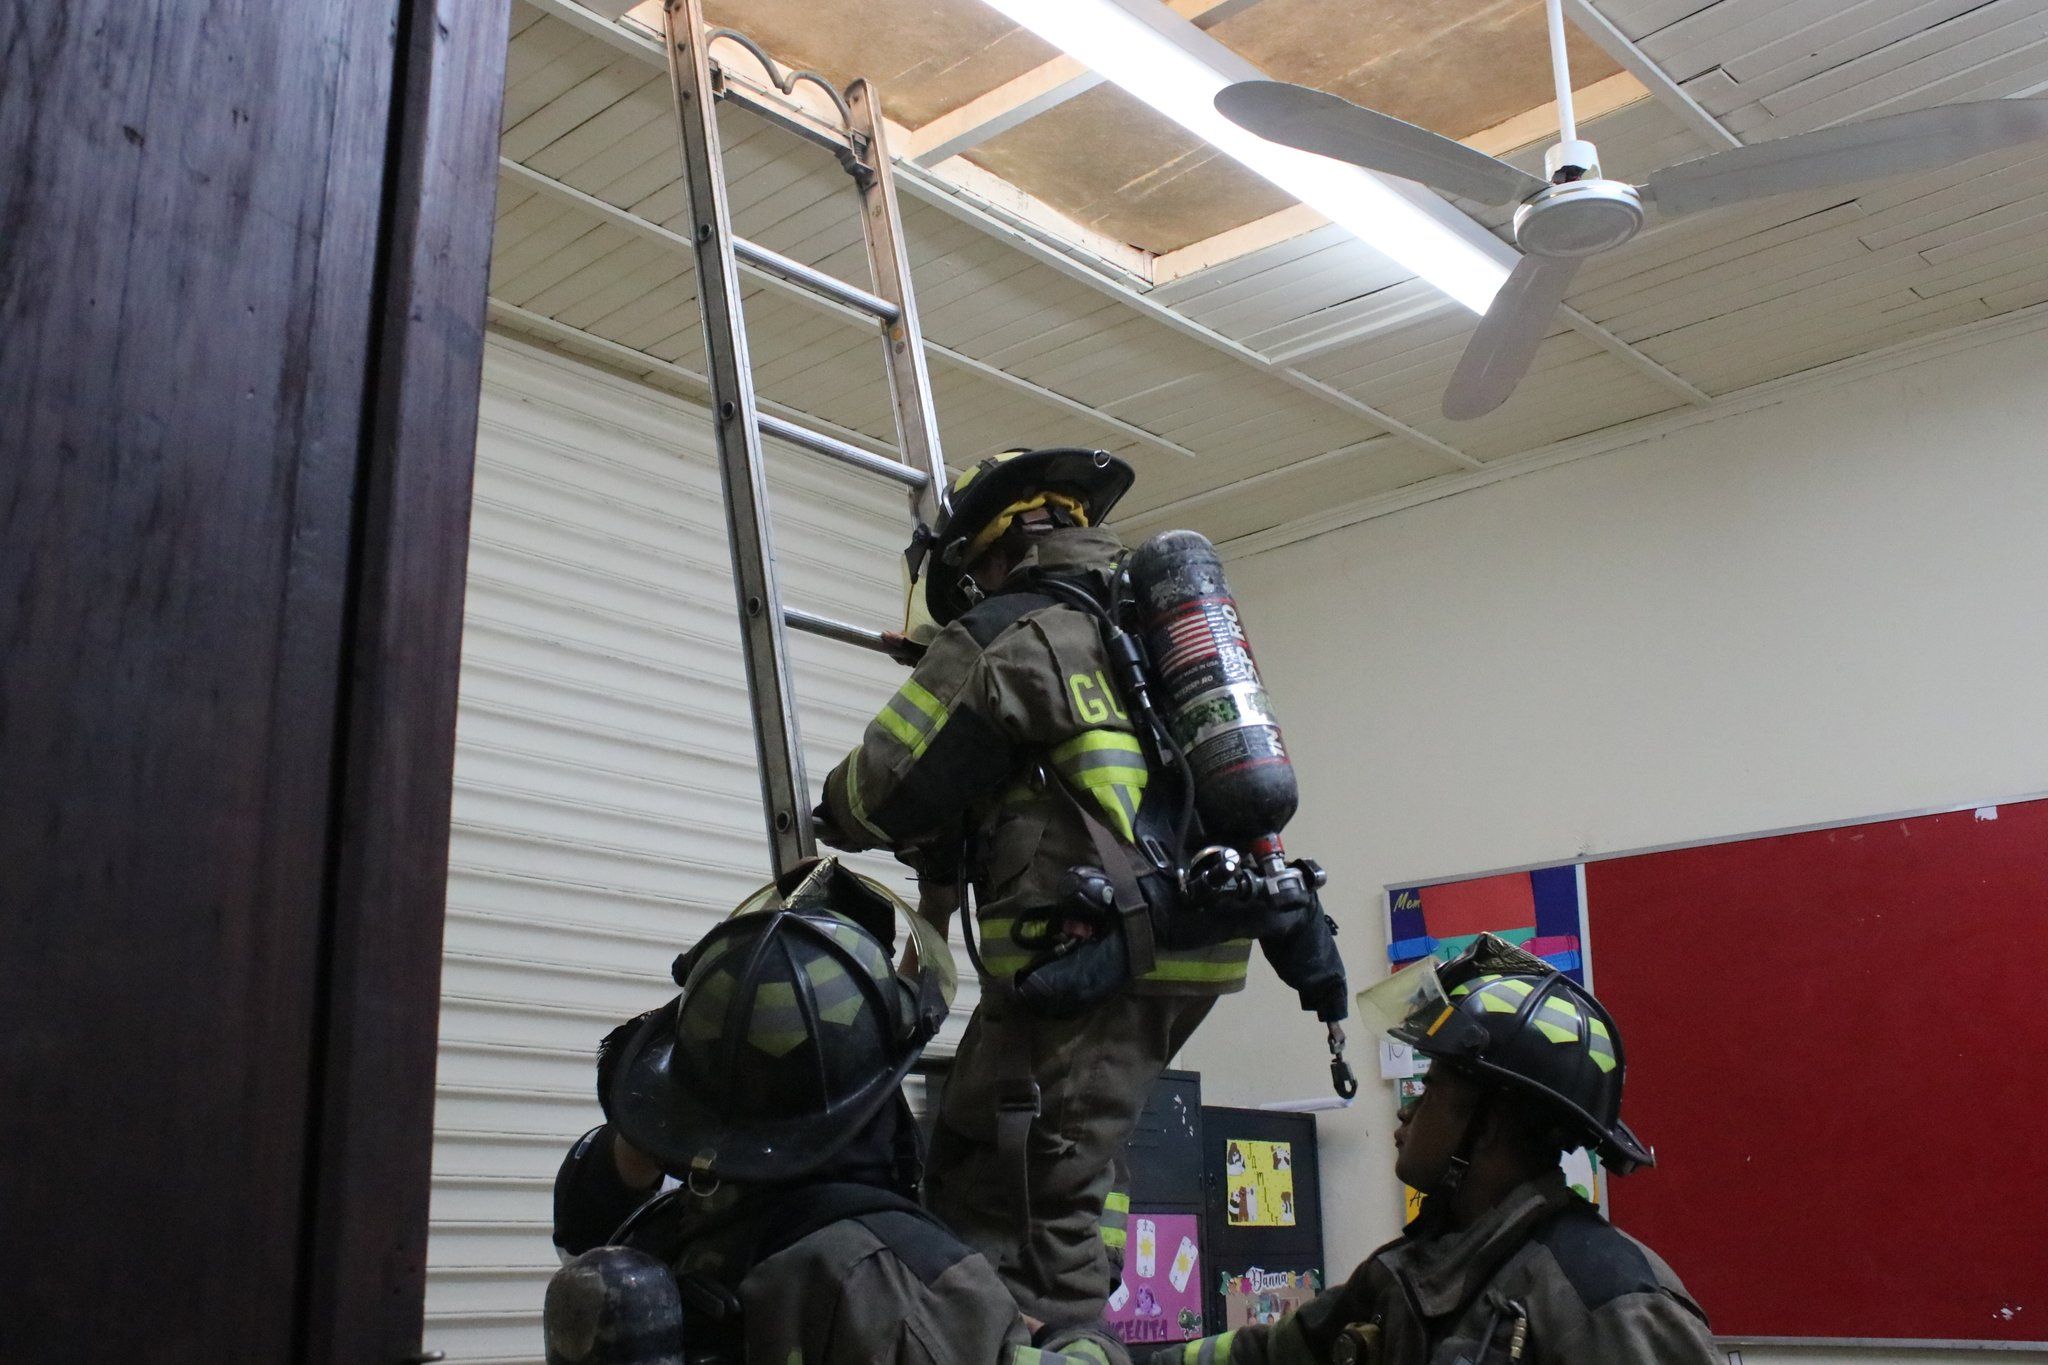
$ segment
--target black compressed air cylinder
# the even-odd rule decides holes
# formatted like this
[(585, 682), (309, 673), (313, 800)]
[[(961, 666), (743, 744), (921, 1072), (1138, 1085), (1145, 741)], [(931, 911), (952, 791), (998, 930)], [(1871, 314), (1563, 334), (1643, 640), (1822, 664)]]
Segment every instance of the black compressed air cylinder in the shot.
[(1187, 757), (1205, 836), (1262, 858), (1280, 852), (1279, 834), (1298, 806), (1297, 781), (1219, 556), (1206, 536), (1180, 529), (1155, 536), (1133, 551), (1127, 564), (1161, 714)]

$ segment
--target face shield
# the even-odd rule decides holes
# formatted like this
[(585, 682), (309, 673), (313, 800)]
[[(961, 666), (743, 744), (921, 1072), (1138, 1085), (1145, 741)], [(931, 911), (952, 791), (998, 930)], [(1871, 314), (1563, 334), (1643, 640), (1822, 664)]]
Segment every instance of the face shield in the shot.
[(1364, 1025), (1377, 1033), (1391, 1033), (1415, 1017), (1431, 1017), (1449, 1005), (1448, 995), (1440, 979), (1441, 963), (1433, 957), (1425, 957), (1398, 970), (1382, 981), (1357, 992), (1354, 1001), (1356, 1016)]
[[(907, 557), (898, 557), (899, 572), (904, 594), (904, 609), (901, 633), (916, 644), (928, 646), (941, 630), (928, 608), (924, 577), (913, 576)], [(926, 569), (934, 567), (927, 558)]]
[(1430, 957), (1414, 962), (1356, 996), (1359, 1017), (1427, 1056), (1452, 1060), (1478, 1054), (1490, 1040), (1485, 1027), (1457, 1008), (1451, 994), (1461, 984), (1486, 974), (1549, 976), (1554, 970), (1540, 958), (1492, 934), (1481, 934), (1465, 951), (1446, 963)]

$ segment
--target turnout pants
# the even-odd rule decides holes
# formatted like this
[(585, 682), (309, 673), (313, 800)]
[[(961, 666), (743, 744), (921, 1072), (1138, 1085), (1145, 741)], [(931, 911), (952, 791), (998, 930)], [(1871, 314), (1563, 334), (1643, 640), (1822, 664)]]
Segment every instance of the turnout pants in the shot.
[[(1027, 1315), (1057, 1326), (1098, 1322), (1121, 1269), (1128, 1181), (1122, 1165), (1122, 1150), (1162, 1069), (1214, 1005), (1214, 995), (1120, 995), (1078, 1020), (1045, 1019), (1030, 1014), (998, 988), (989, 988), (969, 1023), (948, 1080), (931, 1147), (926, 1181), (927, 1205), (988, 1259)], [(1031, 1119), (1018, 1102), (1028, 1079), (1038, 1085), (1038, 1115)], [(1028, 1190), (1028, 1210), (1020, 1206), (1018, 1149)]]

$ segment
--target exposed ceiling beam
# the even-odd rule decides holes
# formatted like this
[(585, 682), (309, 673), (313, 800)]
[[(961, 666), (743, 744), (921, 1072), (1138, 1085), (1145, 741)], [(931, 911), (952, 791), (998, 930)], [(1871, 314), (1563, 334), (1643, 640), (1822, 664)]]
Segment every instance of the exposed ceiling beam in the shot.
[[(586, 348), (621, 368), (658, 374), (674, 383), (692, 397), (709, 403), (711, 392), (709, 377), (697, 371), (493, 297), (488, 299), (487, 319), (490, 323), (556, 343)], [(762, 398), (756, 401), (763, 412), (818, 431), (868, 452), (894, 460), (901, 459), (895, 448), (861, 432), (789, 405)]]
[[(902, 156), (930, 167), (990, 140), (1102, 84), (1104, 77), (1063, 54), (924, 124), (912, 133)], [(1253, 6), (1259, 0), (1168, 0), (1169, 8), (1205, 29)]]
[[(1468, 146), (1499, 158), (1539, 142), (1555, 142), (1559, 131), (1559, 112), (1556, 100), (1551, 100), (1459, 140)], [(1595, 120), (1654, 96), (1647, 86), (1631, 72), (1622, 71), (1574, 90), (1572, 98), (1577, 122), (1582, 128)]]
[[(1285, 383), (1322, 403), (1363, 419), (1469, 470), (1484, 467), (1479, 459), (1307, 374), (1277, 364), (1253, 350), (1146, 297), (1067, 244), (1048, 241), (1044, 231), (999, 202), (972, 192), (939, 172), (900, 160), (895, 169), (900, 190), (974, 227), (1019, 252), (1165, 326), (1227, 356), (1247, 368)], [(654, 66), (665, 65), (660, 43), (633, 30), (601, 18), (573, 0), (525, 0), (535, 8)], [(770, 96), (752, 90), (734, 93), (750, 107), (775, 105)], [(889, 131), (892, 146), (908, 135), (892, 124)], [(786, 101), (782, 124), (789, 122)]]
[[(1213, 503), (1223, 496), (1240, 496), (1266, 484), (1328, 464), (1352, 458), (1397, 440), (1391, 435), (1379, 435), (1357, 443), (1335, 449), (1231, 482), (1223, 486), (1204, 490), (1164, 503), (1124, 514), (1119, 524), (1136, 531), (1179, 515), (1188, 509)], [(1462, 476), (1446, 473), (1442, 478), (1458, 478)]]
[(1664, 104), (1716, 151), (1742, 145), (1741, 141), (1697, 102), (1589, 0), (1562, 0), (1564, 9), (1580, 29), (1630, 74), (1636, 77)]
[(1712, 396), (1570, 305), (1564, 304), (1559, 311), (1574, 329), (1639, 373), (1697, 406), (1707, 406), (1714, 401)]
[[(1199, 458), (1196, 451), (1160, 434), (1101, 411), (1081, 401), (926, 338), (925, 349), (932, 358), (1111, 429), (1132, 440), (1184, 458)], [(691, 243), (681, 234), (501, 155), (500, 171), (508, 182), (571, 205), (611, 225), (675, 250), (679, 273), (693, 257)], [(739, 270), (752, 280), (818, 311), (875, 334), (875, 321), (870, 315), (823, 298), (810, 290), (742, 261)]]
[(933, 173), (906, 162), (897, 167), (898, 186), (944, 212), (974, 226), (1062, 274), (1123, 304), (1133, 311), (1229, 357), (1248, 368), (1284, 382), (1330, 406), (1346, 410), (1466, 468), (1482, 468), (1484, 462), (1336, 388), (1299, 371), (1276, 363), (1262, 354), (1077, 261), (1061, 251), (1025, 235), (965, 195), (934, 182)]

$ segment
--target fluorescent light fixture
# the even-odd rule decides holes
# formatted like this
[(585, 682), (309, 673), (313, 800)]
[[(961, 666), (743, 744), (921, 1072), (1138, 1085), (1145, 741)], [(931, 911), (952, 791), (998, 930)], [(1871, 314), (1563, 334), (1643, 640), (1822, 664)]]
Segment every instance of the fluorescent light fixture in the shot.
[(1272, 143), (1238, 127), (1214, 110), (1213, 99), (1227, 84), (1264, 77), (1257, 68), (1155, 0), (983, 0), (987, 4), (1319, 212), (1475, 312), (1483, 313), (1519, 258), (1516, 252), (1433, 194), (1349, 164)]

